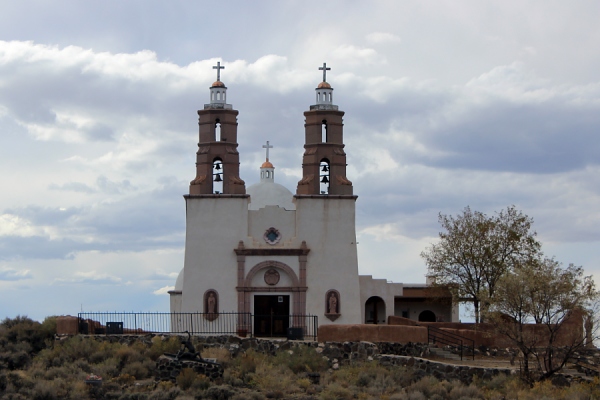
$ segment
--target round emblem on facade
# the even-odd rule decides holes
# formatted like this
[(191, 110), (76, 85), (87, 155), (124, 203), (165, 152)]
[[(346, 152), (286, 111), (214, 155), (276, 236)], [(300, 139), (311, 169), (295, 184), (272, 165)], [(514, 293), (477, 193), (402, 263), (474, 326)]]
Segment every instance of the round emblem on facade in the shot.
[(265, 272), (264, 277), (264, 281), (269, 285), (275, 285), (279, 282), (280, 278), (280, 276), (277, 270), (276, 270), (272, 268)]
[(281, 234), (280, 233), (276, 228), (272, 227), (268, 229), (267, 229), (263, 237), (266, 242), (271, 245), (275, 244), (279, 242), (281, 238)]

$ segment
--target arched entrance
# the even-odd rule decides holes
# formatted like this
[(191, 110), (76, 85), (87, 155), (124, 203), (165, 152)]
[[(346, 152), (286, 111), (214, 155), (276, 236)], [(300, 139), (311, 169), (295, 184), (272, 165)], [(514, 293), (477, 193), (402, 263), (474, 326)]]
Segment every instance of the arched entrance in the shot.
[(429, 310), (425, 310), (420, 313), (418, 317), (418, 321), (423, 322), (436, 322), (436, 317), (435, 313)]
[(372, 296), (366, 301), (365, 306), (365, 324), (386, 324), (386, 310), (385, 303), (383, 299), (377, 296)]
[(252, 329), (253, 335), (267, 337), (286, 336), (289, 326), (297, 327), (305, 321), (300, 317), (291, 319), (292, 315), (302, 316), (306, 313), (305, 300), (305, 289), (300, 287), (300, 282), (296, 273), (286, 264), (273, 260), (268, 260), (259, 263), (250, 269), (243, 281), (243, 286), (238, 288), (241, 312), (254, 314), (253, 327), (246, 326), (245, 329)]

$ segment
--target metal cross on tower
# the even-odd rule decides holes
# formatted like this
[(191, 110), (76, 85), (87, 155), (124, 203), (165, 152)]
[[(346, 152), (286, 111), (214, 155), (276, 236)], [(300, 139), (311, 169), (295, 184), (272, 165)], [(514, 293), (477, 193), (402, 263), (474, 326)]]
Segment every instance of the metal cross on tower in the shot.
[(221, 69), (225, 69), (225, 67), (220, 65), (220, 61), (216, 63), (218, 64), (217, 65), (212, 67), (213, 69), (217, 69), (217, 81), (220, 81), (220, 71)]
[(266, 149), (266, 159), (268, 162), (269, 158), (269, 149), (274, 147), (268, 143), (270, 142), (268, 141), (267, 140), (266, 145), (264, 145), (261, 147)]
[(324, 62), (322, 67), (318, 67), (320, 68), (318, 69), (323, 71), (323, 82), (326, 82), (326, 71), (331, 70), (331, 68), (328, 68), (325, 63)]

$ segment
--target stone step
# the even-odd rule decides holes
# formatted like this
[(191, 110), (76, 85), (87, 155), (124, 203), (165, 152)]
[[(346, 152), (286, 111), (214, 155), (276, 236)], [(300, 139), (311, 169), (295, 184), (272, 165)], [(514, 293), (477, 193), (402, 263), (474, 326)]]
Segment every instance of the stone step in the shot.
[(460, 360), (460, 356), (446, 350), (438, 348), (439, 347), (430, 347), (429, 349), (431, 355), (442, 358), (453, 360)]

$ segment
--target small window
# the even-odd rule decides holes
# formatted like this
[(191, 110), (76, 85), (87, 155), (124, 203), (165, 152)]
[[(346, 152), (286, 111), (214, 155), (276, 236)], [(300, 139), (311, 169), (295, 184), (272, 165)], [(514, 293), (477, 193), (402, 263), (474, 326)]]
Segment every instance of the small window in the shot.
[(221, 140), (221, 128), (220, 119), (216, 119), (215, 122), (215, 141), (217, 141), (217, 142)]

